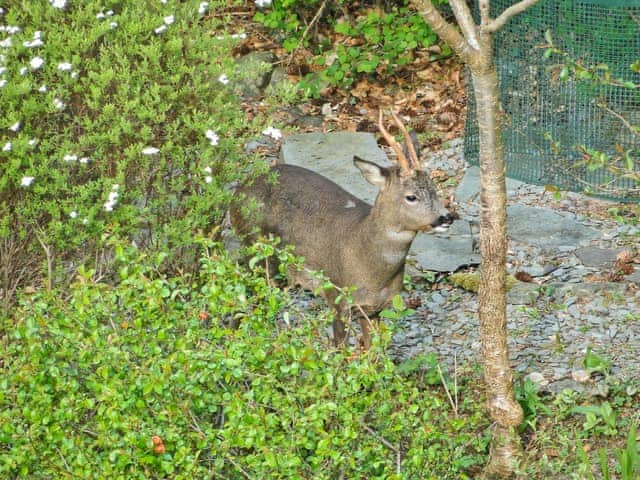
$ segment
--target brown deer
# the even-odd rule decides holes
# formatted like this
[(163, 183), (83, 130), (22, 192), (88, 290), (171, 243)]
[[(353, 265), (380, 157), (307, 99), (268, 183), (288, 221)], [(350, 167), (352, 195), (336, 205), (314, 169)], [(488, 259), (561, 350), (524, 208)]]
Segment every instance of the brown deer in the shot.
[[(309, 275), (309, 271), (321, 271), (337, 288), (356, 287), (351, 297), (357, 308), (352, 310), (358, 317), (362, 332), (363, 348), (368, 349), (371, 345), (369, 316), (377, 313), (390, 303), (393, 297), (402, 291), (405, 262), (411, 244), (418, 231), (446, 230), (454, 218), (441, 204), (429, 175), (420, 168), (417, 151), (406, 129), (398, 117), (392, 113), (395, 122), (405, 138), (408, 159), (399, 143), (386, 131), (381, 110), (378, 128), (397, 156), (396, 165), (384, 167), (354, 156), (354, 163), (368, 182), (380, 188), (373, 206), (357, 198), (323, 176), (301, 167), (283, 164), (272, 167), (278, 178), (272, 181), (266, 176), (260, 177), (250, 186), (243, 187), (238, 191), (248, 199), (256, 199), (258, 212), (243, 215), (238, 203), (231, 208), (231, 220), (238, 234), (248, 234), (257, 227), (263, 235), (273, 234), (280, 237), (283, 244), (293, 245), (295, 254), (304, 257), (304, 270), (293, 272), (290, 282), (315, 291), (319, 285), (317, 277)], [(347, 339), (345, 321), (352, 313), (345, 301), (339, 301), (333, 326), (335, 346), (345, 345)], [(322, 292), (329, 305), (335, 305), (339, 293), (335, 288)]]

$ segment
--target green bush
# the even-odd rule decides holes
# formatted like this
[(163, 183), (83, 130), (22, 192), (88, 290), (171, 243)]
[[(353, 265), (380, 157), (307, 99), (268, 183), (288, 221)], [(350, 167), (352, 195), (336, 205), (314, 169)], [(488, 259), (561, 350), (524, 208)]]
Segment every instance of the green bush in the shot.
[[(105, 240), (115, 234), (135, 241), (138, 247), (170, 252), (174, 258), (184, 254), (195, 232), (213, 230), (222, 220), (231, 192), (226, 186), (239, 177), (241, 137), (247, 134), (236, 95), (218, 79), (230, 69), (232, 40), (225, 36), (224, 16), (206, 15), (207, 7), (199, 2), (43, 1), (15, 2), (3, 9), (0, 56), (0, 102), (3, 114), (0, 124), (0, 232), (2, 265), (0, 294), (6, 303), (17, 286), (40, 285), (42, 271), (49, 285), (63, 282), (78, 264), (90, 263), (103, 268)], [(208, 10), (220, 9), (228, 3), (211, 1)]]
[[(119, 281), (116, 286), (92, 280), (94, 272), (81, 270), (68, 296), (40, 294), (25, 298), (13, 317), (2, 324), (0, 358), (0, 478), (110, 478), (114, 479), (307, 478), (428, 479), (467, 478), (464, 470), (483, 461), (486, 440), (472, 433), (482, 423), (477, 406), (466, 400), (460, 408), (467, 417), (453, 418), (442, 392), (426, 390), (418, 380), (402, 377), (388, 358), (377, 349), (353, 359), (348, 352), (332, 351), (326, 338), (328, 319), (311, 319), (298, 312), (288, 295), (269, 286), (260, 272), (249, 272), (230, 261), (217, 245), (204, 247), (199, 275), (189, 280), (162, 275), (164, 256), (148, 257), (116, 248)], [(233, 319), (242, 320), (236, 331), (226, 325)], [(283, 328), (286, 317), (294, 326)]]
[[(375, 74), (385, 75), (394, 73), (396, 69), (413, 61), (417, 49), (430, 47), (438, 42), (438, 37), (426, 23), (420, 14), (409, 9), (406, 2), (394, 3), (385, 1), (382, 9), (379, 4), (374, 9), (365, 4), (360, 6), (353, 16), (343, 14), (348, 10), (349, 1), (326, 2), (321, 22), (328, 28), (345, 38), (346, 42), (336, 42), (330, 45), (326, 41), (315, 43), (314, 48), (318, 54), (314, 62), (323, 67), (320, 78), (335, 86), (348, 87), (363, 76)], [(311, 39), (307, 26), (314, 21), (318, 22), (317, 12), (321, 4), (320, 0), (275, 0), (268, 9), (258, 10), (254, 19), (273, 31), (283, 33), (283, 45), (287, 51), (292, 51), (304, 44), (309, 44)], [(317, 91), (318, 76), (310, 75), (302, 84), (309, 92)], [(451, 55), (451, 49), (443, 44), (441, 54), (431, 56), (437, 58)], [(438, 4), (447, 3), (443, 0), (433, 2)]]

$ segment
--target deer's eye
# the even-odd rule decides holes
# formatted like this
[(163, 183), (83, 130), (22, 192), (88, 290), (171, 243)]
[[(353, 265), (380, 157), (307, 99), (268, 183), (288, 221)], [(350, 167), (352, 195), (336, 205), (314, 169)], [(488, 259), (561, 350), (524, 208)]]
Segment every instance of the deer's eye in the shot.
[(415, 195), (411, 194), (407, 195), (406, 194), (405, 199), (410, 203), (414, 203), (417, 199), (417, 197)]

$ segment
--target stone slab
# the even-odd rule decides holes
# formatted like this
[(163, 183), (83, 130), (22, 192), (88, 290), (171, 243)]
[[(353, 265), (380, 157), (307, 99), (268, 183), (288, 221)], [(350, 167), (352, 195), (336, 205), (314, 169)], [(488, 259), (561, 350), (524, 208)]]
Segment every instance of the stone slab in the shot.
[(383, 150), (378, 147), (375, 136), (371, 133), (361, 132), (334, 132), (330, 133), (309, 133), (287, 136), (284, 140), (281, 150), (280, 157), (282, 163), (297, 165), (314, 171), (330, 179), (355, 196), (371, 204), (374, 202), (378, 189), (365, 180), (353, 163), (354, 156), (383, 165), (391, 164)]
[(552, 251), (564, 246), (579, 246), (584, 242), (597, 238), (600, 234), (596, 230), (581, 224), (571, 217), (557, 212), (549, 208), (543, 207), (535, 207), (516, 204), (507, 207), (507, 220), (508, 236), (514, 240), (530, 244), (546, 251)]

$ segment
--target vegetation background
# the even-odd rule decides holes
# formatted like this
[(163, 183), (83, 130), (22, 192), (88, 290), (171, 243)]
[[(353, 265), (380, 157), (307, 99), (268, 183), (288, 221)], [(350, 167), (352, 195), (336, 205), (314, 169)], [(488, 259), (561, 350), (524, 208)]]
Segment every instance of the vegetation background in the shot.
[[(352, 44), (343, 47), (321, 39), (319, 2), (283, 1), (258, 11), (253, 3), (89, 0), (3, 2), (0, 12), (0, 169), (0, 300), (0, 478), (179, 478), (449, 479), (474, 478), (487, 459), (488, 423), (482, 409), (483, 393), (472, 365), (457, 379), (441, 372), (433, 356), (396, 366), (384, 353), (392, 331), (383, 330), (373, 349), (364, 356), (333, 350), (324, 333), (331, 320), (326, 310), (301, 310), (289, 292), (272, 286), (261, 268), (264, 258), (276, 251), (284, 264), (298, 261), (272, 244), (260, 244), (247, 250), (248, 264), (237, 264), (220, 244), (223, 223), (234, 183), (261, 172), (265, 166), (243, 146), (272, 124), (272, 106), (286, 100), (298, 102), (349, 87), (362, 92), (368, 75), (391, 75), (417, 58), (416, 49), (431, 62), (450, 55), (446, 47), (405, 7), (334, 2), (320, 20)], [(607, 409), (571, 395), (542, 399), (531, 385), (521, 381), (518, 393), (528, 415), (523, 430), (530, 459), (521, 474), (535, 478), (588, 478), (592, 469), (634, 479), (639, 463), (630, 396), (615, 397)], [(313, 45), (332, 65), (319, 61), (297, 91), (273, 92), (260, 106), (248, 106), (237, 92), (244, 74), (233, 61), (243, 33), (234, 20), (237, 9), (255, 11), (255, 20), (282, 35), (283, 48), (294, 55)], [(409, 312), (401, 301), (385, 314), (392, 321)]]

